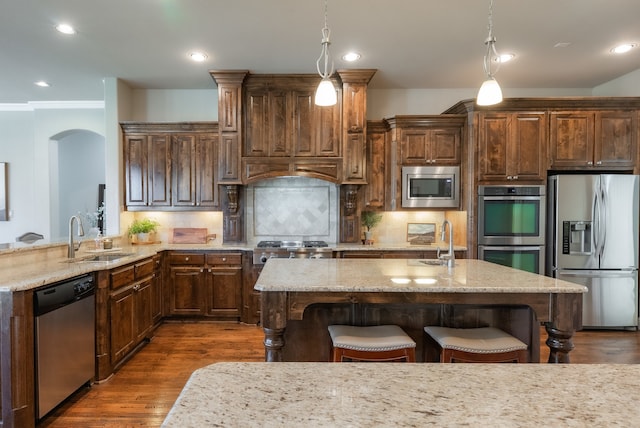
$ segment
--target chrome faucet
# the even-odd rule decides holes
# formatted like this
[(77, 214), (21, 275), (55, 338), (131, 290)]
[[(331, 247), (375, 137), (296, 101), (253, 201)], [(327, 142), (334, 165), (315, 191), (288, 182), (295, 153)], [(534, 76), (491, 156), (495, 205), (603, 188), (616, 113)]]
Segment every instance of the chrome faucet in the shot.
[(442, 261), (446, 261), (447, 266), (451, 268), (455, 266), (455, 256), (453, 246), (453, 227), (450, 221), (444, 219), (441, 230), (441, 241), (445, 241), (445, 231), (447, 223), (449, 227), (449, 249), (447, 254), (439, 255), (438, 258)]
[(83, 228), (82, 223), (79, 217), (74, 215), (70, 217), (69, 224), (69, 231), (68, 254), (68, 258), (75, 258), (75, 251), (80, 248), (81, 242), (79, 242), (76, 249), (73, 238), (73, 225), (74, 219), (76, 220), (78, 232), (78, 236), (84, 236), (84, 232)]

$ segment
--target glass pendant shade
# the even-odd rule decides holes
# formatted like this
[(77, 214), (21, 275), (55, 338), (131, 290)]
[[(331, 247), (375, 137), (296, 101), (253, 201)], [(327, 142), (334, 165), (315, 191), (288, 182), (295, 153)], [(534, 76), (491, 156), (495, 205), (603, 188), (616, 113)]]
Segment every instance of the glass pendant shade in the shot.
[(476, 103), (483, 106), (492, 105), (496, 104), (501, 102), (503, 98), (501, 89), (497, 81), (493, 77), (489, 77), (486, 81), (484, 81), (478, 93)]
[(323, 78), (317, 88), (315, 95), (315, 104), (319, 106), (331, 106), (337, 104), (337, 93), (334, 86), (332, 82), (329, 78)]

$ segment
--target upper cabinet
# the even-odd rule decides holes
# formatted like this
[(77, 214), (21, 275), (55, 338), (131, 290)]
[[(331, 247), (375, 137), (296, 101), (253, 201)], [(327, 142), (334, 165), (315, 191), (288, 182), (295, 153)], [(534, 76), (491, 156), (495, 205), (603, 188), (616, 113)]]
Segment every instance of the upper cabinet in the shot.
[(335, 157), (340, 156), (340, 106), (319, 107), (314, 104), (316, 81), (272, 76), (268, 78), (249, 77), (246, 89), (246, 136), (242, 157), (289, 157), (293, 156), (312, 157), (318, 156)]
[(216, 169), (218, 153), (218, 135), (217, 124), (209, 122), (169, 123), (143, 123), (127, 122), (121, 124), (124, 134), (125, 198), (127, 210), (213, 210), (219, 207), (218, 184), (216, 180)]
[(546, 158), (547, 126), (547, 115), (542, 112), (482, 112), (477, 115), (478, 153), (477, 162), (478, 166), (477, 175), (479, 182), (543, 182), (546, 177), (547, 163)]
[(632, 169), (636, 164), (637, 157), (638, 123), (638, 111), (601, 110), (603, 111), (564, 111), (552, 112), (550, 116), (550, 132), (551, 168), (555, 170), (569, 169), (569, 170), (598, 168), (607, 169)]
[(390, 190), (389, 169), (389, 151), (387, 139), (388, 127), (384, 121), (370, 121), (367, 126), (366, 152), (367, 172), (367, 184), (364, 188), (364, 205), (365, 209), (378, 210), (383, 210), (387, 208), (388, 194)]

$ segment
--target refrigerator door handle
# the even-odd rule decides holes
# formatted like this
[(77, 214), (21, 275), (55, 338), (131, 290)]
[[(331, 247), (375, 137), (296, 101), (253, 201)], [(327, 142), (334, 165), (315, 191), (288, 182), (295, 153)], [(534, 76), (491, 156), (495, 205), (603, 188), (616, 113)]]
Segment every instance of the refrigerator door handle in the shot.
[[(601, 192), (601, 206), (599, 210), (600, 224), (607, 225), (607, 217), (608, 202), (606, 193), (604, 189)], [(598, 229), (602, 230), (601, 231), (601, 240), (600, 251), (598, 255), (601, 258), (604, 254), (604, 250), (606, 243), (607, 227), (603, 227)]]
[(569, 270), (557, 269), (555, 276), (556, 278), (560, 276), (573, 277), (626, 277), (634, 275), (635, 269), (606, 270)]

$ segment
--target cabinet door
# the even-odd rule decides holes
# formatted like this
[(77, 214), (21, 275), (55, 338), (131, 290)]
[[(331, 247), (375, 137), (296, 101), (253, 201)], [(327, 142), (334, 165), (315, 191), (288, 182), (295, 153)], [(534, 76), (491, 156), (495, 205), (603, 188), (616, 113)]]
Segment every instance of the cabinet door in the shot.
[(134, 308), (135, 330), (136, 343), (138, 343), (148, 336), (154, 324), (153, 319), (153, 305), (154, 293), (153, 281), (151, 277), (135, 285), (134, 286)]
[(510, 176), (513, 180), (543, 181), (546, 177), (547, 163), (546, 149), (547, 145), (547, 126), (545, 113), (514, 113), (511, 118), (510, 123), (511, 128), (510, 133), (510, 139), (508, 147), (508, 158), (510, 163), (507, 170), (507, 180)]
[(367, 154), (366, 158), (369, 166), (367, 172), (367, 184), (364, 191), (364, 204), (366, 208), (385, 209), (387, 187), (386, 160), (386, 131), (367, 131)]
[(170, 308), (169, 310), (171, 315), (204, 315), (203, 284), (204, 273), (202, 267), (170, 267)]
[(172, 202), (173, 206), (187, 206), (192, 207), (196, 205), (196, 166), (197, 162), (196, 143), (196, 135), (174, 135), (172, 138), (172, 149), (173, 155), (172, 172), (173, 176), (172, 187)]
[(163, 311), (162, 307), (163, 303), (163, 277), (162, 268), (159, 256), (154, 256), (154, 273), (152, 279), (153, 282), (152, 287), (152, 317), (154, 325), (158, 324), (161, 320), (163, 315)]
[[(314, 156), (325, 157), (339, 157), (341, 152), (340, 148), (341, 136), (340, 106), (339, 103), (334, 106), (319, 107), (312, 103), (313, 114), (312, 130), (313, 146), (315, 149)], [(359, 152), (358, 159), (362, 160), (363, 152)], [(362, 144), (364, 140), (360, 140)]]
[(478, 177), (480, 181), (505, 181), (508, 174), (507, 148), (509, 137), (509, 113), (483, 113), (478, 116), (478, 143), (479, 147), (478, 164)]
[(136, 330), (134, 314), (135, 309), (133, 285), (118, 292), (111, 294), (109, 306), (110, 311), (111, 333), (111, 358), (112, 364), (115, 364), (123, 358), (136, 344)]
[(242, 266), (235, 267), (226, 266), (224, 267), (213, 267), (208, 270), (206, 286), (207, 310), (207, 315), (228, 319), (239, 319), (242, 305), (241, 297), (242, 279)]
[(552, 168), (573, 167), (584, 167), (593, 165), (594, 139), (594, 112), (552, 112), (550, 115), (550, 140), (549, 145), (551, 157)]
[(602, 111), (595, 114), (594, 164), (598, 167), (627, 167), (634, 168), (637, 155), (637, 119), (636, 112), (626, 111)]
[(148, 206), (171, 206), (171, 192), (170, 188), (171, 182), (171, 140), (169, 135), (150, 135), (149, 140), (147, 159), (148, 171)]
[(444, 128), (440, 129), (431, 129), (428, 136), (430, 144), (430, 158), (432, 163), (443, 165), (459, 165), (461, 160), (460, 150), (461, 146), (461, 128)]
[(203, 207), (214, 208), (219, 207), (219, 194), (217, 182), (215, 175), (215, 169), (218, 162), (217, 155), (217, 146), (218, 136), (214, 134), (205, 134), (198, 137), (196, 149), (196, 207)]
[(305, 91), (301, 90), (291, 92), (292, 114), (291, 122), (292, 142), (295, 156), (315, 156), (319, 148), (316, 146), (317, 142), (314, 137), (313, 127), (317, 124), (314, 123), (314, 94), (312, 90)]
[(404, 165), (422, 165), (426, 163), (430, 163), (430, 156), (428, 138), (428, 130), (424, 129), (405, 129), (401, 131), (400, 147), (401, 155), (401, 164)]
[(147, 136), (141, 135), (125, 136), (124, 143), (125, 175), (126, 197), (126, 202), (127, 206), (146, 206), (148, 201), (147, 184), (148, 186), (147, 175), (147, 151), (148, 141)]
[(237, 133), (222, 133), (220, 136), (218, 153), (218, 178), (220, 184), (237, 184), (240, 178), (239, 138)]

